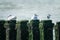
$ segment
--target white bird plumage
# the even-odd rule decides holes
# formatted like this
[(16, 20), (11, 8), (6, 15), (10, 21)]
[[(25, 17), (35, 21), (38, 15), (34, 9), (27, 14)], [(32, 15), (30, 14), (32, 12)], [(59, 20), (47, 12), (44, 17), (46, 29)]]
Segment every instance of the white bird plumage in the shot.
[(9, 15), (8, 18), (8, 20), (16, 20), (16, 16)]
[(35, 13), (31, 19), (34, 20), (38, 20), (38, 15), (36, 14)]

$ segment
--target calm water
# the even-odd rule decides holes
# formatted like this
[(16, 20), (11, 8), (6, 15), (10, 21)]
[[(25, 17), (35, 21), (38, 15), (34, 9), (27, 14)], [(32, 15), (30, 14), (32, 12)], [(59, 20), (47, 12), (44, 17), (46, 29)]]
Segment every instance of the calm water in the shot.
[(17, 16), (17, 20), (32, 19), (30, 18), (34, 15), (32, 14), (37, 14), (40, 20), (44, 20), (48, 18), (46, 18), (47, 14), (51, 14), (51, 18), (53, 21), (54, 22), (60, 21), (60, 0), (0, 0), (0, 19), (5, 19), (6, 20), (8, 15), (11, 15), (9, 14)]

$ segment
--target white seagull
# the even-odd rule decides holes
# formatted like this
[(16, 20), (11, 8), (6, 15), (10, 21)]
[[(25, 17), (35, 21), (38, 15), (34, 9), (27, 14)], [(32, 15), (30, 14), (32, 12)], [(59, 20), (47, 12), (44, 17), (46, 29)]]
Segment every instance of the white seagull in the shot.
[(16, 16), (9, 15), (7, 20), (16, 20)]
[(51, 15), (49, 13), (47, 16), (47, 19), (50, 19)]
[(36, 14), (35, 13), (31, 19), (34, 20), (38, 20), (38, 15)]

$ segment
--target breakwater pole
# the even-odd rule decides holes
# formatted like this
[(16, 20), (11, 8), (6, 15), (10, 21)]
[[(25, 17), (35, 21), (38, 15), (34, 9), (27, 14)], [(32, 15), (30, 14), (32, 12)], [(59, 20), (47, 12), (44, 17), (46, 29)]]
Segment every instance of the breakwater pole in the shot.
[(39, 24), (39, 20), (31, 20), (30, 23), (31, 27), (32, 27), (33, 39), (34, 40), (40, 40), (40, 35)]
[(54, 23), (53, 25), (52, 20), (42, 20), (41, 23), (43, 24), (44, 32), (44, 40), (53, 40), (53, 29)]
[(16, 20), (11, 20), (9, 21), (8, 22), (9, 26), (7, 30), (8, 31), (8, 35), (6, 36), (8, 36), (8, 40), (16, 40), (16, 32), (17, 34), (15, 27), (16, 29)]
[(16, 24), (17, 34), (17, 40), (21, 40), (21, 33), (20, 26), (20, 22), (18, 20)]
[(60, 22), (57, 22), (56, 25), (56, 34), (55, 32), (56, 36), (56, 40), (60, 40)]
[(20, 21), (20, 25), (21, 35), (21, 40), (29, 40), (29, 36), (28, 27), (27, 22), (28, 24), (28, 20), (22, 20), (24, 21)]
[[(56, 27), (54, 28), (55, 29), (55, 34), (54, 34), (55, 36), (54, 36), (54, 40), (60, 40), (60, 22), (57, 22), (56, 25), (54, 26), (54, 24), (52, 23), (52, 20), (43, 20), (40, 23), (39, 20), (32, 20), (28, 23), (28, 20), (23, 20), (23, 21), (20, 21), (17, 23), (17, 26), (16, 26), (16, 20), (10, 20), (10, 21), (7, 21), (7, 22), (3, 20), (0, 20), (0, 40), (53, 40), (53, 32), (54, 30), (53, 30), (53, 27)], [(6, 22), (6, 23), (5, 22)], [(16, 30), (17, 29), (17, 30)]]
[(0, 40), (6, 40), (6, 28), (5, 30), (4, 26), (5, 21), (4, 20), (0, 20)]

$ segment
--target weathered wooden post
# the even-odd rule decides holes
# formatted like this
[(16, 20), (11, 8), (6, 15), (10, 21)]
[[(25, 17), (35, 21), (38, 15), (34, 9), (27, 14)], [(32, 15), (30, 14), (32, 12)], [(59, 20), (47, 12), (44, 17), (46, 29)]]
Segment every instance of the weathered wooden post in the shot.
[(20, 26), (20, 22), (18, 20), (16, 24), (17, 34), (17, 40), (21, 40), (21, 33)]
[(39, 20), (31, 20), (30, 24), (31, 24), (33, 36), (33, 40), (40, 40), (40, 35), (39, 24)]
[(6, 28), (5, 30), (4, 26), (5, 21), (4, 20), (0, 20), (0, 40), (6, 40)]
[(29, 40), (33, 40), (33, 36), (32, 27), (30, 23), (31, 22), (28, 22), (28, 26), (29, 32)]
[(8, 37), (9, 35), (9, 40), (16, 40), (16, 20), (10, 20), (9, 22), (8, 20), (9, 26), (9, 34)]
[(56, 36), (56, 40), (60, 40), (60, 22), (57, 22), (55, 27), (57, 28), (55, 28), (56, 34), (55, 32)]
[(41, 23), (43, 24), (44, 32), (44, 40), (53, 40), (53, 29), (54, 23), (53, 25), (52, 20), (42, 20)]
[(21, 36), (21, 40), (28, 40), (29, 38), (28, 26), (27, 25), (28, 20), (23, 20), (25, 21), (21, 21), (20, 24)]
[(40, 36), (40, 40), (44, 40), (44, 30), (43, 23), (40, 22), (39, 24)]
[(7, 21), (6, 21), (4, 25), (4, 26), (6, 29), (6, 40), (9, 40), (9, 35), (8, 37), (9, 33), (9, 25)]

